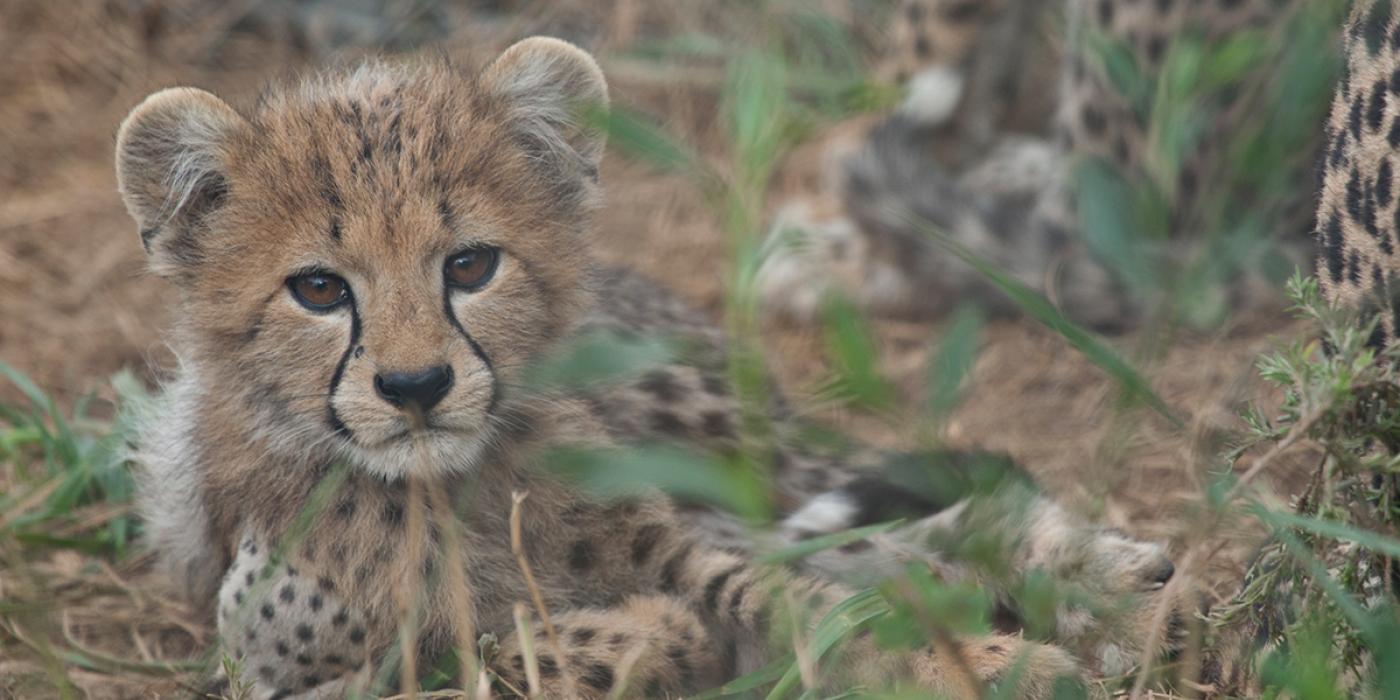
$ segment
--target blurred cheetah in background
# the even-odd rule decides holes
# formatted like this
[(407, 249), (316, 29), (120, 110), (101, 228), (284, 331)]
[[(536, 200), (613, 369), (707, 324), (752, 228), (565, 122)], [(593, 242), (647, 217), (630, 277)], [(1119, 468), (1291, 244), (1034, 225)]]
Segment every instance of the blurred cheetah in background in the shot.
[[(1025, 0), (902, 0), (890, 21), (890, 47), (877, 74), (905, 85), (907, 98), (891, 116), (838, 125), (824, 141), (826, 179), (821, 191), (781, 203), (771, 228), (775, 251), (760, 274), (760, 288), (769, 311), (806, 321), (816, 317), (833, 291), (881, 314), (936, 316), (972, 298), (992, 314), (1014, 314), (1018, 308), (972, 267), (931, 240), (918, 222), (925, 222), (1051, 300), (1073, 320), (1102, 331), (1121, 331), (1138, 323), (1147, 309), (1138, 280), (1128, 279), (1084, 233), (1076, 209), (1076, 167), (1100, 162), (1132, 183), (1151, 182), (1167, 203), (1165, 232), (1130, 230), (1123, 234), (1148, 242), (1147, 255), (1178, 262), (1200, 254), (1199, 242), (1208, 236), (1208, 194), (1220, 187), (1220, 163), (1238, 126), (1250, 120), (1250, 99), (1259, 95), (1261, 79), (1247, 76), (1192, 97), (1191, 109), (1209, 117), (1177, 162), (1166, 156), (1145, 98), (1124, 95), (1124, 66), (1131, 66), (1141, 85), (1156, 85), (1181, 36), (1209, 45), (1244, 31), (1277, 32), (1304, 5), (1288, 0), (1072, 0), (1052, 4)], [(1281, 245), (1281, 254), (1304, 263), (1306, 207), (1279, 216), (1285, 231), (1271, 232), (1246, 261), (1270, 254), (1269, 240)], [(1232, 306), (1251, 301), (1265, 286), (1223, 270)]]

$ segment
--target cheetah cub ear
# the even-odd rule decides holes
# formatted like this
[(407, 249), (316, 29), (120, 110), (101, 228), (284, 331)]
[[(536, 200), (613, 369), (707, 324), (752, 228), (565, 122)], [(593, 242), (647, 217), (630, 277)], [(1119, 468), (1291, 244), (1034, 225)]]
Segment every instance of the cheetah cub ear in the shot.
[(486, 69), (483, 80), (487, 89), (504, 98), (511, 107), (514, 126), (529, 144), (563, 164), (573, 164), (595, 179), (605, 143), (605, 135), (587, 122), (585, 111), (608, 107), (608, 91), (603, 73), (591, 55), (568, 42), (548, 37), (531, 37), (512, 45)]
[(168, 273), (199, 260), (199, 243), (196, 239), (207, 215), (219, 207), (227, 193), (227, 169), (232, 138), (246, 128), (246, 121), (223, 101), (208, 92), (191, 88), (170, 88), (151, 94), (126, 117), (118, 131), (116, 153), (118, 186), (127, 209), (138, 224), (143, 245), (151, 257), (151, 265), (157, 272)]

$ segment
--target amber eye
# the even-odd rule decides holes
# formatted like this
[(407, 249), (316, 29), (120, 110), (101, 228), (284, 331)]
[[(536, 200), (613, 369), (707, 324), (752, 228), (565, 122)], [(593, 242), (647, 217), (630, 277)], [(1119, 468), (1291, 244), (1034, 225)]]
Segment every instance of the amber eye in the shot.
[(469, 249), (453, 254), (446, 259), (444, 270), (446, 284), (451, 287), (472, 291), (479, 289), (489, 282), (496, 270), (499, 258), (499, 250), (494, 247), (479, 247)]
[(349, 289), (347, 283), (340, 277), (325, 272), (312, 272), (288, 278), (288, 286), (296, 300), (307, 308), (314, 311), (328, 311), (344, 303), (349, 297)]

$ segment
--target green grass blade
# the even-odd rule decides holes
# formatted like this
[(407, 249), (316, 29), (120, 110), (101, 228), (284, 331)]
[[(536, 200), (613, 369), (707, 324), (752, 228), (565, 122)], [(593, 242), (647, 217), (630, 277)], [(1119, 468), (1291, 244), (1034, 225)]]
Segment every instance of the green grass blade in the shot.
[(1250, 510), (1262, 521), (1276, 528), (1295, 528), (1326, 537), (1354, 542), (1369, 550), (1391, 557), (1400, 557), (1400, 540), (1376, 532), (1355, 528), (1340, 522), (1301, 515), (1295, 513), (1274, 511), (1255, 504)]
[(1184, 423), (1153, 390), (1145, 378), (1115, 352), (1087, 331), (1068, 319), (1044, 297), (933, 225), (910, 212), (902, 212), (902, 217), (910, 227), (925, 234), (942, 247), (974, 268), (1011, 300), (1025, 313), (1060, 335), (1089, 360), (1101, 368), (1117, 381), (1129, 398), (1144, 402), (1178, 429), (1184, 428)]
[(961, 390), (972, 369), (980, 343), (983, 318), (976, 306), (964, 304), (957, 307), (942, 334), (930, 365), (929, 389), (926, 407), (928, 415), (936, 421), (942, 421), (952, 412), (961, 399)]
[(820, 551), (844, 546), (888, 531), (900, 525), (903, 521), (891, 521), (851, 529), (811, 538), (759, 557), (757, 561), (762, 564), (775, 565), (801, 559)]

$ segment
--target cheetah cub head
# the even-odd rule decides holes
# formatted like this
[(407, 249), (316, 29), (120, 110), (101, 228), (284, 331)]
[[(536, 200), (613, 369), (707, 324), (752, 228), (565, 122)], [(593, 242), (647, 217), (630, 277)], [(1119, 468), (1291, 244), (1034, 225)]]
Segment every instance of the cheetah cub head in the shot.
[(119, 187), (155, 271), (179, 289), (179, 323), (173, 340), (186, 376), (197, 378), (200, 404), (243, 430), (237, 437), (281, 457), (310, 460), (340, 459), (379, 475), (470, 470), (505, 422), (513, 376), (552, 341), (563, 336), (588, 303), (589, 219), (599, 199), (598, 172), (604, 137), (579, 117), (583, 108), (606, 105), (607, 91), (600, 69), (587, 53), (562, 41), (533, 37), (511, 47), (478, 75), (446, 65), (394, 66), (373, 63), (269, 91), (252, 110), (240, 112), (206, 91), (172, 88), (151, 95), (127, 116), (116, 139)]

